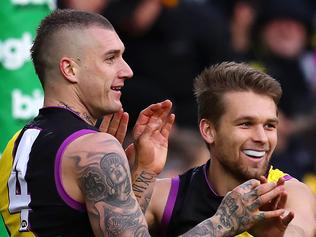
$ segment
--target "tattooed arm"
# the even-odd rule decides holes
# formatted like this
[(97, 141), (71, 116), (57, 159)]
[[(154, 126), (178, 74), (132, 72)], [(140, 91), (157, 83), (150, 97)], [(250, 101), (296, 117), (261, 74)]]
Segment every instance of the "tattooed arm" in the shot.
[[(215, 215), (202, 222), (183, 235), (184, 236), (233, 236), (246, 230), (247, 230), (255, 224), (264, 220), (273, 218), (281, 215), (285, 211), (281, 209), (270, 211), (260, 211), (259, 207), (273, 199), (285, 191), (283, 186), (277, 187), (274, 183), (262, 184), (257, 180), (249, 180), (234, 189), (225, 196)], [(150, 229), (158, 229), (162, 218), (164, 208), (165, 208), (171, 185), (171, 179), (163, 179), (157, 181), (151, 202), (146, 213), (146, 219)]]
[[(66, 190), (74, 199), (85, 203), (92, 228), (94, 232), (95, 236), (149, 236), (147, 225), (142, 212), (132, 191), (130, 171), (125, 153), (120, 143), (113, 136), (103, 133), (96, 133), (83, 136), (70, 144), (65, 153), (63, 159), (63, 170), (72, 171), (73, 175), (66, 173), (63, 177), (63, 181), (66, 187)], [(75, 182), (71, 182), (71, 177), (75, 178)]]
[[(159, 175), (164, 166), (167, 157), (168, 139), (174, 119), (174, 115), (170, 113), (172, 105), (171, 101), (167, 100), (160, 103), (152, 104), (141, 112), (137, 120), (133, 130), (133, 139), (136, 141), (125, 150), (130, 163), (132, 175), (132, 183), (133, 190), (144, 214), (150, 201), (157, 174)], [(100, 127), (101, 131), (109, 133), (114, 136), (122, 143), (124, 139), (127, 127), (128, 119), (127, 113), (121, 111), (113, 115), (105, 116)]]

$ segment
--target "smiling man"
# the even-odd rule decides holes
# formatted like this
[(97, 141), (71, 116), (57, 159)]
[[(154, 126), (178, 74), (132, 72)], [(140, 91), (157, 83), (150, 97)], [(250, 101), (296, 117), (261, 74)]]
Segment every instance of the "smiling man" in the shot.
[(258, 71), (246, 65), (232, 62), (225, 62), (206, 69), (195, 79), (195, 94), (198, 105), (199, 123), (200, 132), (210, 152), (210, 160), (200, 167), (194, 168), (179, 176), (172, 179), (164, 179), (157, 181), (153, 196), (146, 214), (146, 218), (150, 227), (159, 231), (159, 236), (175, 236), (188, 230), (198, 223), (213, 215), (217, 209), (224, 196), (238, 185), (250, 179), (260, 179), (264, 182), (272, 182), (285, 183), (286, 195), (279, 197), (279, 204), (267, 205), (261, 208), (273, 209), (280, 205), (286, 208), (289, 212), (281, 217), (261, 223), (245, 232), (240, 236), (250, 236), (250, 232), (255, 236), (269, 237), (290, 236), (306, 236), (313, 237), (315, 233), (315, 223), (316, 205), (314, 197), (306, 185), (279, 170), (270, 167), (269, 162), (277, 143), (278, 110), (277, 105), (282, 93), (280, 84), (268, 75)]
[[(163, 168), (167, 155), (168, 139), (175, 115), (170, 113), (173, 104), (168, 100), (150, 105), (141, 112), (135, 126), (134, 145), (129, 148), (135, 152), (135, 165), (131, 173), (126, 155), (120, 143), (125, 135), (126, 129), (120, 129), (114, 134), (118, 139), (108, 133), (99, 131), (94, 125), (99, 117), (113, 114), (126, 125), (128, 121), (128, 115), (122, 111), (121, 90), (126, 80), (132, 77), (132, 71), (123, 58), (124, 45), (110, 23), (103, 16), (87, 12), (71, 10), (57, 10), (43, 20), (40, 25), (31, 51), (33, 64), (44, 89), (44, 105), (37, 116), (10, 140), (0, 160), (0, 212), (10, 236), (15, 237), (61, 237), (149, 236), (148, 227), (142, 211), (145, 211), (152, 193), (152, 187), (157, 176)], [(249, 212), (244, 212), (247, 206), (253, 203), (265, 203), (282, 193), (284, 189), (273, 185), (260, 185), (259, 181), (251, 180), (239, 186), (228, 194), (214, 217), (210, 218), (193, 228), (194, 233), (203, 233), (215, 237), (223, 237), (230, 233), (239, 233), (248, 227), (259, 221), (279, 216), (284, 212), (283, 208), (273, 211), (259, 211), (259, 204)], [(224, 218), (231, 221), (231, 225), (223, 225), (220, 220)], [(268, 195), (256, 195), (257, 190), (266, 190)], [(237, 219), (246, 217), (247, 222), (241, 224)], [(187, 233), (183, 236), (196, 236), (191, 233)], [(232, 201), (235, 208), (230, 208)]]

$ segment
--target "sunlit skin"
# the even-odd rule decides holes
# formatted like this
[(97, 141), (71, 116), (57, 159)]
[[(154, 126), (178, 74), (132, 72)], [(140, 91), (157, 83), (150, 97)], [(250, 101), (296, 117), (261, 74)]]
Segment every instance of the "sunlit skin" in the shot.
[(124, 86), (125, 80), (131, 78), (133, 74), (132, 70), (124, 60), (123, 57), (123, 53), (125, 49), (123, 44), (116, 32), (98, 27), (93, 27), (86, 30), (86, 34), (87, 42), (84, 48), (85, 52), (81, 54), (82, 58), (80, 57), (78, 78), (79, 80), (79, 93), (81, 93), (82, 102), (88, 110), (92, 117), (97, 118), (103, 115), (119, 111), (123, 107), (120, 100), (121, 94), (120, 88)]
[[(266, 173), (272, 153), (276, 147), (277, 141), (277, 126), (278, 122), (277, 113), (277, 108), (274, 102), (270, 97), (250, 92), (229, 92), (224, 95), (224, 105), (226, 110), (220, 119), (218, 127), (212, 129), (214, 135), (210, 148), (212, 163), (210, 167), (209, 177), (211, 181), (219, 178), (228, 184), (231, 184), (231, 189), (241, 183), (252, 178), (258, 178)], [(219, 191), (225, 191), (215, 187)]]

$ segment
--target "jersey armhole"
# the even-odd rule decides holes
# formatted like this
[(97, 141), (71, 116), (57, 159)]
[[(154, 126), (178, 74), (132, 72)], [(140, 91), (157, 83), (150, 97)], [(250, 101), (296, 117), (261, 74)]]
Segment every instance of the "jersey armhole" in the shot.
[(160, 232), (162, 233), (166, 233), (173, 211), (175, 204), (179, 188), (180, 180), (179, 176), (177, 176), (171, 179), (171, 185), (165, 208), (163, 214), (160, 226), (161, 230)]
[(62, 182), (61, 173), (61, 169), (62, 157), (67, 146), (76, 139), (84, 135), (92, 133), (96, 133), (98, 131), (87, 129), (84, 129), (77, 131), (72, 134), (66, 138), (60, 146), (56, 154), (55, 162), (54, 167), (54, 176), (56, 188), (59, 195), (64, 202), (70, 207), (78, 211), (85, 212), (85, 207), (84, 203), (81, 203), (75, 200), (71, 197), (68, 194), (65, 190), (65, 189)]

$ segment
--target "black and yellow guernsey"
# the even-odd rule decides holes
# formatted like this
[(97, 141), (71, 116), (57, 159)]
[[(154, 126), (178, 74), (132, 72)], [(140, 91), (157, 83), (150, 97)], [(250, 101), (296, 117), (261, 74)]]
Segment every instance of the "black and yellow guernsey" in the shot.
[[(207, 178), (207, 172), (210, 161), (210, 159), (206, 164), (189, 170), (183, 174), (172, 179), (169, 194), (161, 222), (160, 228), (161, 232), (160, 236), (177, 236), (186, 232), (198, 224), (214, 215), (223, 198), (222, 196), (217, 195)], [(277, 169), (271, 167), (268, 174), (268, 182), (276, 182), (280, 177), (284, 177), (286, 181), (292, 178), (292, 177)], [(253, 236), (246, 232), (245, 232), (237, 236), (240, 237), (248, 237)]]
[(76, 114), (67, 109), (58, 107), (47, 107), (40, 109), (38, 116), (27, 125), (20, 131), (16, 133), (7, 145), (0, 162), (0, 211), (8, 232), (10, 236), (27, 237), (64, 237), (93, 236), (84, 204), (78, 202), (73, 199), (66, 193), (61, 180), (61, 158), (66, 148), (72, 141), (85, 134), (94, 133), (98, 131), (95, 127), (89, 125)]

